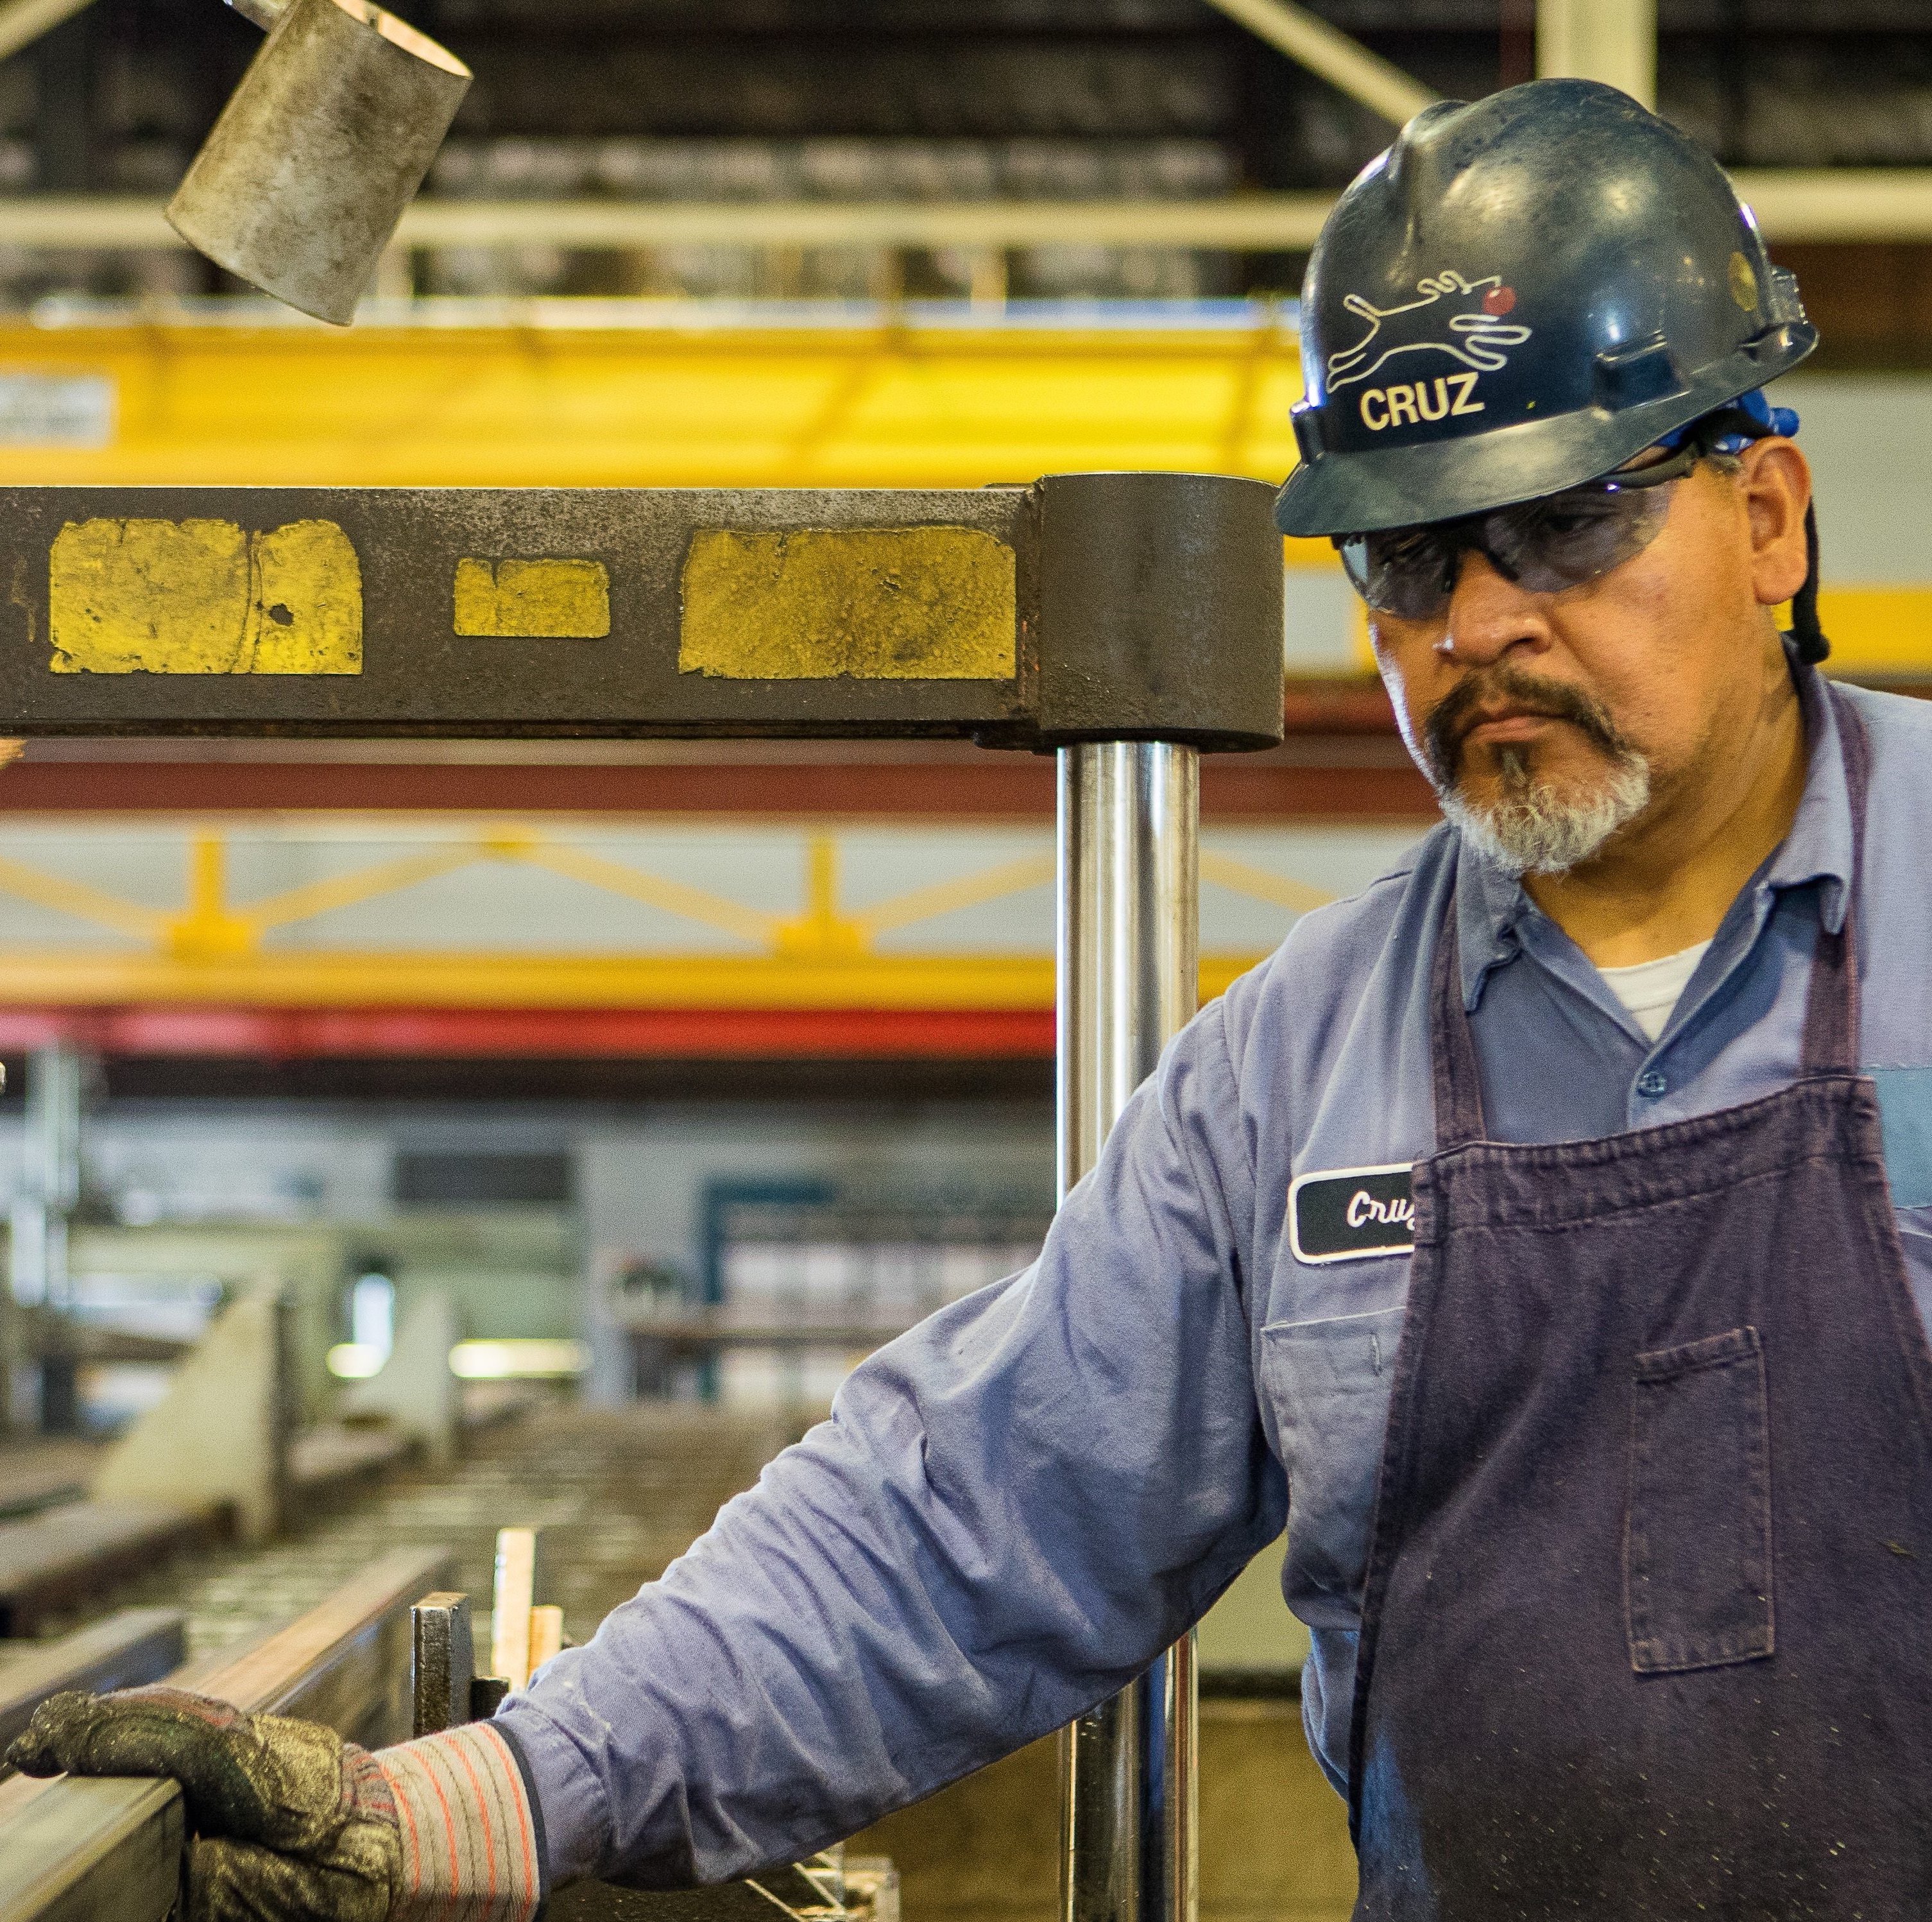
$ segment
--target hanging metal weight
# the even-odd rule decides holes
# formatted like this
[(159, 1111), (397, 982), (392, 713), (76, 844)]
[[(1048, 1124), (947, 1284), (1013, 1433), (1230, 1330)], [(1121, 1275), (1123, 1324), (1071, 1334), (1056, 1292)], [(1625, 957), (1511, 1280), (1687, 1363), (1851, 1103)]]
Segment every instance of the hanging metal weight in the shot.
[(362, 0), (236, 0), (236, 8), (270, 32), (166, 211), (177, 232), (208, 258), (293, 308), (336, 325), (347, 325), (405, 209), (418, 188), (471, 82), (470, 70), (446, 50), (384, 9)]

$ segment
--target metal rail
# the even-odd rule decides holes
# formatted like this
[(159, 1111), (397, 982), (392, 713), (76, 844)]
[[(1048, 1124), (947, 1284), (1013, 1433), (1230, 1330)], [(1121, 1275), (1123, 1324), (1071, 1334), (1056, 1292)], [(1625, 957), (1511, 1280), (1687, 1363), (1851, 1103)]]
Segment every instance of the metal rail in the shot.
[[(242, 1649), (182, 1669), (169, 1679), (253, 1711), (290, 1714), (323, 1722), (350, 1738), (374, 1744), (404, 1738), (410, 1732), (410, 1606), (426, 1591), (448, 1587), (454, 1565), (446, 1549), (400, 1549), (375, 1562), (314, 1610)], [(0, 1922), (164, 1922), (177, 1901), (185, 1834), (181, 1794), (172, 1782), (122, 1779), (34, 1780), (17, 1777), (0, 1784)]]
[[(1254, 194), (1198, 200), (1079, 201), (694, 203), (605, 200), (417, 200), (404, 215), (394, 244), (404, 250), (541, 245), (618, 251), (697, 245), (742, 248), (951, 248), (1000, 250), (1069, 244), (1253, 253), (1307, 251), (1335, 203), (1332, 194)], [(1932, 237), (1932, 167), (1740, 169), (1732, 182), (1773, 242), (1906, 241)], [(164, 221), (161, 202), (119, 197), (34, 195), (0, 198), (0, 246), (179, 249), (185, 245)]]
[(128, 1608), (61, 1640), (16, 1652), (0, 1667), (0, 1752), (25, 1728), (35, 1707), (49, 1696), (67, 1689), (107, 1690), (156, 1681), (181, 1666), (185, 1653), (184, 1618), (178, 1610)]

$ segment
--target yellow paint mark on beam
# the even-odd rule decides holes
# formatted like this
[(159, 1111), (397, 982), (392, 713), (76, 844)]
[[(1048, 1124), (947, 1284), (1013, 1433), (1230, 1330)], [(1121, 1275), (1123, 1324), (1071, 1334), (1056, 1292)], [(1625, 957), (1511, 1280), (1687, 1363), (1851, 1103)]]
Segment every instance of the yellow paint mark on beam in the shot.
[(458, 563), (454, 584), (454, 627), (458, 636), (602, 639), (610, 633), (610, 577), (603, 563), (584, 559), (490, 560), (465, 557)]
[(340, 527), (326, 520), (293, 522), (250, 537), (253, 572), (248, 638), (251, 652), (248, 665), (238, 671), (265, 674), (356, 674), (362, 671), (362, 578), (356, 551)]
[(50, 669), (62, 673), (355, 674), (362, 671), (362, 599), (360, 563), (346, 535), (333, 522), (308, 520), (252, 534), (224, 520), (100, 519), (67, 524), (53, 542), (50, 563)]
[(694, 536), (684, 568), (680, 670), (739, 680), (1008, 680), (1016, 674), (1016, 594), (1013, 551), (980, 529), (937, 526), (840, 532), (705, 530)]

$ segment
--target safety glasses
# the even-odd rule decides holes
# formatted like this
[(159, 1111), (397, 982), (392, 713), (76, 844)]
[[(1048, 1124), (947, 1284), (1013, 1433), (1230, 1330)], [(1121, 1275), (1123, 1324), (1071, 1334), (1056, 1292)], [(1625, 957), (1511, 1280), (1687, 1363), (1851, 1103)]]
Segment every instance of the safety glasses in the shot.
[(1465, 553), (1480, 552), (1504, 578), (1533, 593), (1556, 593), (1598, 579), (1646, 549), (1660, 531), (1668, 512), (1670, 483), (1687, 475), (1708, 449), (1693, 440), (1654, 462), (1546, 497), (1461, 519), (1335, 539), (1348, 578), (1370, 608), (1405, 620), (1438, 618), (1448, 609)]

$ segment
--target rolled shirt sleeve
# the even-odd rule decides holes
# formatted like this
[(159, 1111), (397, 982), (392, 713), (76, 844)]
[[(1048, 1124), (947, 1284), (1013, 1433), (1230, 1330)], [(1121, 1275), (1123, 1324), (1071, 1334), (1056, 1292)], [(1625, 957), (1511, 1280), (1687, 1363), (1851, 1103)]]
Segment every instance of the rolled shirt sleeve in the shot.
[(1178, 1037), (1117, 1125), (1099, 1166), (1066, 1200), (1033, 1268), (952, 1305), (871, 1357), (846, 1380), (829, 1419), (777, 1458), (688, 1553), (502, 1710), (536, 1782), (554, 1878), (595, 1874), (646, 1887), (721, 1880), (819, 1849), (1069, 1720), (1122, 1686), (1194, 1620), (1284, 1523), (1287, 1495), (1256, 1411), (1244, 1269), (1255, 1194), (1223, 1010), (1216, 1002)]

